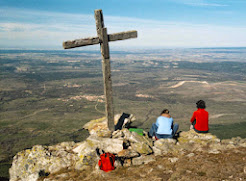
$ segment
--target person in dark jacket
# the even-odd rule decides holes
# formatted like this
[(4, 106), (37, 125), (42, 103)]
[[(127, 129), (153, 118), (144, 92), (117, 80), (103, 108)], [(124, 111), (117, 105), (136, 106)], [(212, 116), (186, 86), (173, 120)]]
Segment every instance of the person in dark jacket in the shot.
[(205, 101), (201, 100), (199, 100), (196, 104), (198, 109), (194, 112), (192, 118), (191, 117), (190, 121), (193, 126), (193, 129), (198, 133), (208, 133), (209, 129), (208, 123), (209, 121), (209, 113), (204, 109), (206, 108)]

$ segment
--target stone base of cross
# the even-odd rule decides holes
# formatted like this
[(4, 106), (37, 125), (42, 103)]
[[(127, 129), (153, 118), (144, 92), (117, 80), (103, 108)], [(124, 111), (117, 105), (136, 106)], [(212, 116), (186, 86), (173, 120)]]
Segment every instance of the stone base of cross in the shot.
[(94, 37), (82, 39), (75, 39), (77, 40), (63, 42), (63, 45), (64, 49), (68, 49), (73, 48), (85, 46), (97, 44), (100, 44), (102, 57), (102, 65), (103, 75), (104, 85), (105, 105), (105, 109), (106, 115), (108, 122), (108, 127), (110, 131), (114, 131), (114, 116), (113, 103), (112, 82), (111, 78), (110, 61), (109, 46), (108, 42), (111, 41), (123, 40), (133, 38), (137, 38), (137, 31), (130, 31), (111, 34), (107, 34), (107, 28), (104, 27), (104, 22), (103, 17), (102, 10), (95, 10), (94, 14), (95, 14), (96, 27), (97, 31), (97, 37)]

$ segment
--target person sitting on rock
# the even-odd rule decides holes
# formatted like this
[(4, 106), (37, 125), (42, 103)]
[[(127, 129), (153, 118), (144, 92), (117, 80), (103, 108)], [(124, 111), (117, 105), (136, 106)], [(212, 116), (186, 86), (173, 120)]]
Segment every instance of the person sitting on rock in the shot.
[(192, 118), (191, 117), (190, 121), (192, 125), (191, 126), (191, 130), (192, 128), (198, 133), (208, 133), (209, 129), (208, 122), (209, 118), (209, 114), (208, 113), (205, 109), (206, 108), (205, 101), (201, 100), (198, 100), (196, 104), (198, 109), (194, 112)]
[(179, 125), (177, 123), (173, 125), (173, 119), (169, 113), (169, 111), (168, 109), (164, 109), (161, 113), (161, 115), (157, 118), (156, 123), (153, 123), (149, 133), (149, 136), (153, 137), (154, 135), (156, 139), (166, 138), (173, 138), (175, 135), (179, 127)]

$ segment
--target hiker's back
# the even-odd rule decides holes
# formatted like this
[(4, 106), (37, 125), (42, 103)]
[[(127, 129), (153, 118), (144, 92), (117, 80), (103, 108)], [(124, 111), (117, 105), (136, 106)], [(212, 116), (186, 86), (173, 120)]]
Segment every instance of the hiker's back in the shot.
[(208, 123), (209, 114), (208, 113), (205, 109), (198, 109), (198, 110), (194, 112), (196, 121), (195, 128), (196, 129), (200, 131), (205, 131), (209, 130)]

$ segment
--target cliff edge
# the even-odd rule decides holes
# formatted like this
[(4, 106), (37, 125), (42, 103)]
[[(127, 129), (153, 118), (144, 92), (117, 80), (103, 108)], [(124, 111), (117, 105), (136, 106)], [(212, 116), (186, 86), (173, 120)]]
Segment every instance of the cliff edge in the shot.
[[(84, 141), (79, 143), (69, 142), (65, 142), (50, 146), (37, 145), (29, 149), (24, 150), (16, 154), (13, 159), (12, 166), (9, 171), (11, 181), (24, 180), (30, 181), (43, 180), (47, 181), (56, 180), (127, 180), (223, 180), (246, 180), (246, 139), (239, 138), (234, 138), (226, 140), (221, 140), (211, 134), (199, 134), (191, 130), (187, 132), (180, 132), (178, 139), (162, 139), (154, 141), (148, 137), (146, 133), (142, 136), (125, 128), (111, 133), (106, 128), (106, 118), (100, 118), (102, 119), (92, 120), (83, 127), (88, 129), (91, 135)], [(97, 165), (99, 158), (96, 150), (108, 152), (115, 154), (117, 158), (115, 163), (116, 169), (108, 173), (101, 171)], [(127, 121), (135, 120), (132, 115)]]

